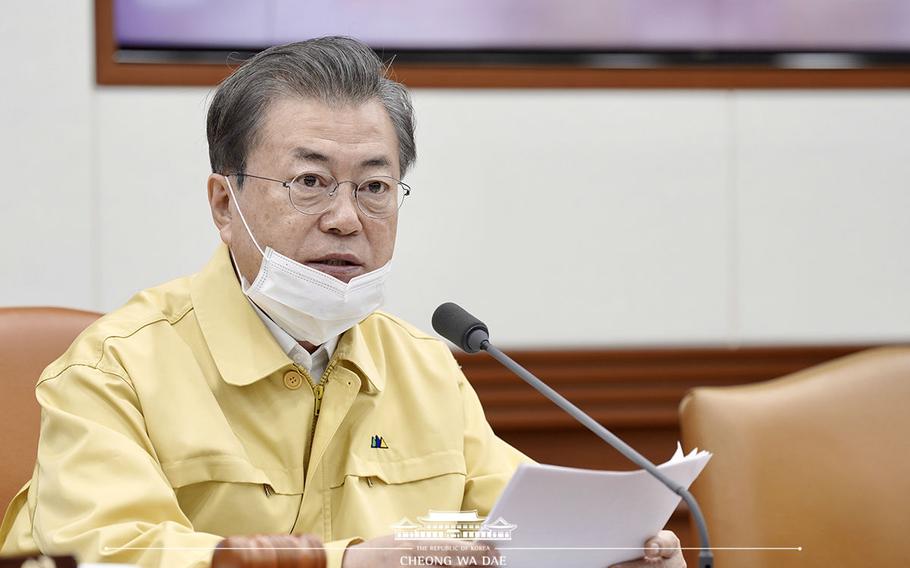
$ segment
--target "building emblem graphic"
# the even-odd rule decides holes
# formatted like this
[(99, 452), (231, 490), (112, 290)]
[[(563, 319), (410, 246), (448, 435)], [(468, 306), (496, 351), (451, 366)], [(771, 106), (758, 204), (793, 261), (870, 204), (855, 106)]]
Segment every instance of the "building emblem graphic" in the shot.
[(469, 540), (505, 541), (511, 540), (511, 534), (518, 527), (500, 517), (490, 523), (485, 517), (479, 517), (476, 510), (466, 511), (442, 511), (430, 510), (426, 516), (418, 517), (418, 522), (414, 523), (409, 518), (404, 518), (392, 526), (395, 540), (425, 540), (446, 539)]

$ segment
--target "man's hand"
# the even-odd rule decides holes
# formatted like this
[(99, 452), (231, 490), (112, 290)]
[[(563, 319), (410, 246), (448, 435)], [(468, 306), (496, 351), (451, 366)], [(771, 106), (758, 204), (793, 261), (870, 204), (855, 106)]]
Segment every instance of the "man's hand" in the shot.
[(686, 568), (686, 563), (680, 549), (680, 541), (672, 531), (663, 530), (655, 537), (646, 542), (644, 558), (615, 565), (610, 568)]
[[(347, 548), (343, 558), (343, 568), (386, 568), (406, 566), (461, 565), (494, 565), (489, 561), (483, 562), (484, 557), (490, 558), (499, 557), (494, 547), (485, 543), (468, 541), (448, 540), (421, 540), (417, 541), (397, 540), (391, 535), (375, 538)], [(464, 560), (459, 564), (457, 557), (475, 560)]]

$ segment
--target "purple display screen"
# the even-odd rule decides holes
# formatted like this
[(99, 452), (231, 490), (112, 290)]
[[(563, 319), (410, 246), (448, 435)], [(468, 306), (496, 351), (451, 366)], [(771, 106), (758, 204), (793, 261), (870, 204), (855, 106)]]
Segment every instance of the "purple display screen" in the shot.
[(910, 51), (910, 0), (466, 0), (450, 1), (412, 0), (114, 0), (115, 35), (120, 48), (254, 49), (325, 35), (348, 35), (361, 39), (375, 48), (423, 51), (446, 50), (573, 50), (596, 51), (623, 50), (775, 50)]

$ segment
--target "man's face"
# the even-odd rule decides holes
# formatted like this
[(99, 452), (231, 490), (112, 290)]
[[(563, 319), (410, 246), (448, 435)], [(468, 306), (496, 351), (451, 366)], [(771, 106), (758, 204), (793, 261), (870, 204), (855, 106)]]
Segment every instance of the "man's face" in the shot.
[[(393, 124), (381, 103), (374, 100), (358, 106), (331, 107), (310, 99), (284, 98), (272, 103), (260, 128), (258, 142), (247, 157), (246, 173), (281, 180), (290, 180), (302, 172), (324, 172), (341, 181), (349, 180), (358, 183), (375, 174), (400, 179), (398, 143)], [(262, 248), (271, 247), (283, 255), (345, 281), (383, 266), (391, 259), (395, 243), (398, 214), (382, 219), (371, 218), (361, 213), (354, 200), (352, 183), (342, 184), (328, 210), (320, 214), (304, 214), (295, 209), (290, 202), (287, 189), (279, 183), (247, 177), (241, 191), (236, 175), (229, 181), (251, 231)], [(214, 218), (222, 239), (232, 250), (240, 271), (251, 284), (259, 271), (261, 256), (244, 227), (223, 176), (213, 174), (209, 179), (209, 198)]]

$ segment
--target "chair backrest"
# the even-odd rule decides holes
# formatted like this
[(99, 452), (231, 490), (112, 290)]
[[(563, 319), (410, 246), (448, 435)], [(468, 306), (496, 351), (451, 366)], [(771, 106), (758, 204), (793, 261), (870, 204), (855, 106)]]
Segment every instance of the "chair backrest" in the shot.
[(0, 308), (0, 512), (31, 476), (35, 461), (38, 437), (40, 414), (34, 391), (38, 377), (45, 367), (64, 352), (80, 332), (101, 316), (97, 313), (61, 308), (33, 307)]
[(768, 382), (734, 387), (697, 388), (687, 395), (680, 407), (683, 439), (688, 449), (695, 446), (714, 452), (714, 456), (692, 488), (706, 516), (712, 547), (802, 547), (803, 551), (716, 551), (716, 565), (746, 568), (772, 566), (776, 568), (816, 566), (858, 567), (877, 566), (910, 566), (910, 548), (905, 541), (910, 519), (910, 347), (889, 347), (865, 351)]

